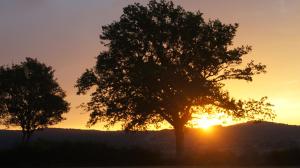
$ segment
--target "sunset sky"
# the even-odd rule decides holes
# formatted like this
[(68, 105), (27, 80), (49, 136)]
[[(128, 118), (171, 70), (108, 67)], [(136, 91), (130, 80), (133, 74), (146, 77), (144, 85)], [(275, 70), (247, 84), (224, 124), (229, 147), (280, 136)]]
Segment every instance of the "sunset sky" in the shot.
[[(23, 61), (27, 57), (32, 57), (53, 67), (58, 81), (67, 94), (67, 99), (71, 104), (71, 111), (64, 117), (68, 119), (54, 127), (86, 129), (85, 125), (90, 115), (77, 107), (88, 100), (88, 96), (78, 96), (74, 87), (75, 82), (85, 69), (94, 66), (98, 52), (106, 49), (100, 44), (99, 35), (101, 31), (101, 26), (108, 24), (120, 17), (123, 7), (134, 2), (146, 3), (148, 1), (128, 0), (24, 0), (0, 0), (0, 65), (9, 65)], [(296, 0), (189, 0), (181, 1), (177, 0), (173, 3), (183, 6), (187, 10), (195, 11), (199, 10), (204, 14), (204, 19), (219, 19), (225, 23), (240, 23), (234, 45), (252, 45), (253, 51), (245, 57), (245, 60), (253, 60), (266, 64), (268, 73), (254, 77), (254, 82), (236, 81), (228, 81), (226, 87), (233, 97), (245, 99), (252, 98), (258, 99), (263, 96), (268, 96), (277, 114), (276, 122), (300, 125), (300, 1)], [(102, 125), (98, 124), (91, 129), (103, 129)]]

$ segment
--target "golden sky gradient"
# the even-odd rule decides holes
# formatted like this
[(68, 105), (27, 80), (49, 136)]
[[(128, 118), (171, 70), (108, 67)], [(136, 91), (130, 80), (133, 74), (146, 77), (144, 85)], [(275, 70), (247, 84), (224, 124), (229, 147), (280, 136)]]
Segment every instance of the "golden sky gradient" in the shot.
[[(76, 80), (86, 68), (92, 67), (95, 63), (95, 58), (103, 48), (100, 44), (99, 35), (101, 31), (101, 26), (118, 19), (122, 12), (122, 8), (133, 2), (139, 2), (144, 4), (148, 1), (118, 0), (86, 0), (30, 0), (26, 1), (20, 0), (1, 0), (0, 5), (0, 65), (8, 65), (22, 61), (27, 57), (33, 57), (51, 66), (56, 70), (55, 74), (61, 86), (67, 93), (67, 100), (72, 103), (70, 112), (64, 117), (68, 119), (54, 127), (75, 128), (85, 129), (89, 114), (75, 107), (88, 100), (88, 96), (77, 96), (74, 86)], [(246, 99), (267, 96), (274, 105), (277, 115), (275, 122), (300, 125), (300, 7), (300, 1), (296, 0), (189, 0), (180, 1), (178, 0), (174, 3), (182, 5), (187, 10), (195, 11), (199, 10), (204, 14), (204, 19), (219, 19), (225, 23), (240, 23), (234, 45), (252, 45), (253, 51), (244, 59), (249, 60), (253, 59), (267, 65), (268, 73), (255, 77), (252, 83), (241, 81), (228, 81), (226, 87), (234, 97)], [(91, 128), (96, 129), (104, 129), (100, 124)]]

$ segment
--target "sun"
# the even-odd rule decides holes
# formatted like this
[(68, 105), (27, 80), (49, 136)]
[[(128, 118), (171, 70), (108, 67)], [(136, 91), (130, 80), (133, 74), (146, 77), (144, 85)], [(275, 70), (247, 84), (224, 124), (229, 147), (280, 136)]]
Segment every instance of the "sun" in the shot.
[(218, 109), (213, 106), (208, 106), (204, 107), (198, 106), (193, 106), (191, 110), (193, 111), (192, 115), (192, 119), (189, 123), (190, 127), (195, 128), (200, 128), (204, 130), (211, 130), (212, 127), (217, 126), (225, 126), (233, 124), (234, 122), (232, 117), (226, 113), (218, 110)]
[(211, 128), (212, 126), (219, 125), (222, 123), (220, 120), (216, 119), (210, 119), (206, 117), (202, 117), (204, 118), (198, 119), (196, 120), (195, 127), (201, 128), (205, 130), (207, 130)]
[(233, 123), (232, 118), (231, 118), (223, 113), (219, 113), (217, 114), (205, 114), (199, 115), (195, 114), (193, 119), (192, 119), (190, 123), (193, 128), (200, 128), (204, 130), (209, 130), (214, 126), (220, 125), (224, 126), (229, 125)]

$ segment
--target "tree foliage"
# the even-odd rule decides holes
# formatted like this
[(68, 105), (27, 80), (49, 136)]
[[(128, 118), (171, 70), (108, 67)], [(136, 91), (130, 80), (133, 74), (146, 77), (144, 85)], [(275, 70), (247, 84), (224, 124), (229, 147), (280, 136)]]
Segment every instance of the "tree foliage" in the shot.
[(11, 67), (5, 66), (0, 67), (0, 119), (1, 123), (7, 126), (19, 126), (22, 128), (23, 136), (23, 140), (28, 140), (34, 131), (40, 129), (47, 127), (47, 126), (56, 124), (64, 119), (62, 114), (67, 112), (69, 109), (69, 104), (64, 100), (65, 94), (54, 77), (54, 71), (51, 67), (39, 62), (35, 59), (30, 58), (26, 58), (26, 61), (19, 64), (12, 65)]
[(163, 0), (159, 1), (151, 0), (146, 7), (138, 3), (125, 7), (119, 21), (115, 21), (108, 25), (102, 27), (103, 32), (100, 36), (102, 43), (109, 49), (100, 53), (95, 67), (87, 70), (77, 81), (78, 94), (86, 94), (91, 91), (91, 100), (87, 103), (86, 110), (91, 112), (89, 124), (93, 125), (98, 121), (105, 121), (108, 125), (113, 125), (118, 122), (122, 122), (125, 129), (131, 130), (144, 128), (151, 124), (156, 124), (166, 120), (177, 130), (181, 130), (192, 117), (194, 111), (190, 109), (194, 106), (205, 106), (212, 105), (225, 112), (238, 118), (248, 117), (253, 118), (258, 115), (264, 117), (274, 117), (270, 104), (265, 102), (265, 97), (258, 101), (252, 100), (248, 101), (236, 100), (230, 97), (228, 92), (223, 89), (225, 80), (235, 79), (252, 81), (254, 75), (266, 73), (266, 66), (262, 64), (251, 61), (242, 67), (244, 55), (248, 54), (251, 50), (250, 46), (233, 47), (233, 39), (239, 24), (224, 24), (218, 20), (205, 21), (201, 12), (189, 12), (169, 1)]

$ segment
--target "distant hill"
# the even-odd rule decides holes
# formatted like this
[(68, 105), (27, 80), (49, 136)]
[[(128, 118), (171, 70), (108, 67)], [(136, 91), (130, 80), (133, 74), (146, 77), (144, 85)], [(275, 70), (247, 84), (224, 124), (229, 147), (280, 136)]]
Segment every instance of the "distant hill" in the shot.
[[(185, 131), (185, 135), (186, 151), (191, 153), (195, 152), (213, 150), (229, 150), (239, 153), (239, 152), (255, 150), (264, 151), (268, 151), (276, 149), (283, 149), (293, 147), (300, 147), (300, 126), (294, 126), (269, 122), (249, 122), (247, 123), (239, 124), (225, 127), (219, 126), (215, 126), (209, 131), (198, 129), (187, 128)], [(51, 141), (72, 141), (99, 142), (119, 147), (141, 146), (142, 147), (152, 149), (157, 149), (165, 153), (174, 153), (174, 137), (173, 130), (147, 131), (126, 133), (122, 131), (104, 131), (88, 130), (66, 129), (49, 128), (35, 133), (33, 137), (33, 140), (43, 139)], [(0, 148), (9, 148), (19, 143), (21, 138), (21, 131), (4, 130), (0, 130)]]

